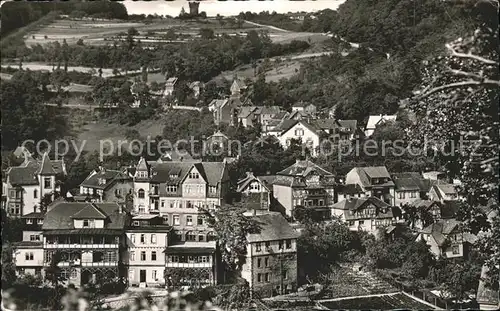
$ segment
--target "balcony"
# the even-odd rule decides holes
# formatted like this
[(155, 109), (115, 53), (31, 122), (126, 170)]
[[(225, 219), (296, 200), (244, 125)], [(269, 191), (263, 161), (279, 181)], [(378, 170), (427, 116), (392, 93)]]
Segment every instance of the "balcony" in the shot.
[(210, 262), (202, 263), (186, 263), (172, 262), (168, 262), (164, 264), (166, 268), (212, 268), (212, 264)]
[(44, 263), (43, 260), (32, 260), (28, 261), (24, 260), (22, 261), (16, 261), (15, 263), (16, 267), (24, 267), (39, 266), (43, 266)]
[(114, 244), (54, 244), (44, 243), (44, 248), (49, 249), (104, 249), (112, 249), (119, 248), (119, 244), (118, 243)]

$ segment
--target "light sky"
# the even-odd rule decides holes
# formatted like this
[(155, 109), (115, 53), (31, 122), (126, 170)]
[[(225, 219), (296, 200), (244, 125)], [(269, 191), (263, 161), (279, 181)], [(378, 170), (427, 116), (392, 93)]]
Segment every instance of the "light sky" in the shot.
[[(208, 16), (214, 16), (218, 14), (225, 16), (232, 15), (236, 15), (243, 11), (244, 12), (249, 11), (257, 13), (263, 11), (282, 13), (304, 11), (311, 12), (328, 8), (335, 10), (344, 0), (321, 0), (309, 1), (270, 0), (264, 1), (253, 0), (241, 1), (230, 1), (202, 0), (200, 3), (199, 11), (205, 11)], [(123, 2), (126, 7), (129, 14), (152, 14), (178, 16), (182, 7), (189, 13), (189, 8), (188, 1), (184, 0), (166, 1), (156, 0), (158, 1), (125, 1)]]

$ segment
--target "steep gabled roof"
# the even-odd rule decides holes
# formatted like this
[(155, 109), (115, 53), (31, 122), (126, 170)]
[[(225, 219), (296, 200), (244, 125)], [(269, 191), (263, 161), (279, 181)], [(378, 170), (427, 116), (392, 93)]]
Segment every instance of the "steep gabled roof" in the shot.
[[(61, 201), (54, 204), (50, 207), (44, 218), (44, 221), (42, 227), (43, 230), (65, 230), (74, 229), (74, 222), (72, 217), (85, 209), (86, 211), (81, 214), (89, 213), (93, 210), (88, 208), (89, 203), (85, 202), (67, 202)], [(114, 203), (94, 203), (95, 207), (103, 214), (107, 217), (105, 223), (104, 229), (118, 229), (123, 230), (128, 219), (127, 214), (119, 212), (120, 208), (118, 204)]]
[(426, 234), (431, 234), (434, 239), (439, 246), (443, 245), (445, 241), (447, 236), (453, 232), (461, 223), (453, 219), (448, 219), (446, 220), (441, 220), (428, 226), (421, 230), (421, 233)]
[(397, 117), (396, 115), (377, 115), (375, 116), (369, 116), (369, 118), (367, 124), (366, 129), (375, 129), (378, 124), (385, 121), (395, 121)]
[(251, 172), (247, 172), (247, 174), (244, 178), (240, 179), (237, 183), (237, 192), (241, 192), (245, 190), (246, 188), (251, 182), (256, 181), (260, 183), (267, 191), (270, 191), (268, 187), (266, 182), (262, 180), (258, 177), (254, 176), (255, 175)]
[(299, 176), (304, 177), (308, 176), (310, 172), (315, 172), (323, 176), (334, 176), (334, 174), (322, 168), (316, 164), (309, 160), (297, 160), (295, 164), (292, 165), (277, 173), (278, 175), (291, 176)]
[(386, 167), (384, 166), (372, 166), (370, 167), (364, 167), (362, 168), (367, 175), (371, 178), (390, 178), (390, 175)]
[(159, 163), (153, 167), (151, 181), (157, 183), (164, 183), (167, 185), (177, 185), (184, 180), (191, 169), (195, 167), (208, 184), (216, 187), (222, 180), (225, 168), (225, 162), (173, 162), (167, 162)]
[(42, 175), (55, 175), (57, 174), (53, 168), (49, 157), (47, 152), (46, 151), (43, 155), (41, 163), (38, 172), (37, 170), (37, 174)]
[(295, 231), (281, 214), (277, 212), (271, 212), (269, 213), (252, 216), (248, 216), (255, 220), (260, 228), (260, 233), (252, 233), (247, 235), (248, 242), (253, 243), (260, 242), (281, 240), (290, 239), (296, 239), (301, 235), (296, 231)]
[[(92, 173), (81, 183), (81, 186), (87, 187), (91, 188), (106, 189), (110, 186), (117, 180), (122, 180), (130, 178), (127, 173), (117, 170), (102, 169)], [(106, 180), (104, 184), (100, 183), (102, 179)]]
[(343, 200), (333, 205), (332, 208), (346, 211), (344, 215), (346, 219), (356, 219), (358, 218), (354, 212), (361, 210), (367, 206), (367, 205), (372, 204), (377, 208), (377, 213), (373, 218), (393, 218), (393, 214), (392, 209), (390, 205), (375, 197), (364, 197), (362, 198), (352, 198)]
[(89, 203), (86, 206), (81, 209), (70, 218), (77, 219), (106, 219), (107, 217), (95, 204)]

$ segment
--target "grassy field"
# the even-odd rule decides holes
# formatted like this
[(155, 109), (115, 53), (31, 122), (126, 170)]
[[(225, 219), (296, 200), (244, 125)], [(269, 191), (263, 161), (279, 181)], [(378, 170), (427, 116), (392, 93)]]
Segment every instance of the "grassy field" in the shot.
[[(103, 121), (92, 121), (83, 125), (77, 130), (76, 139), (80, 144), (85, 142), (84, 149), (86, 151), (100, 150), (101, 141), (104, 147), (109, 146), (106, 140), (112, 141), (114, 146), (118, 146), (119, 141), (126, 141), (126, 130), (136, 130), (139, 132), (140, 136), (145, 138), (149, 135), (153, 139), (158, 135), (162, 135), (163, 129), (165, 124), (165, 120), (145, 120), (136, 125), (131, 127), (114, 123), (110, 123)], [(127, 143), (124, 147), (128, 147)]]
[(322, 34), (298, 32), (286, 32), (267, 27), (244, 23), (239, 26), (226, 24), (222, 25), (217, 21), (213, 19), (189, 21), (185, 21), (174, 19), (166, 19), (156, 20), (149, 23), (133, 22), (126, 22), (118, 20), (98, 20), (58, 19), (53, 22), (29, 33), (24, 37), (25, 41), (28, 46), (66, 40), (70, 44), (74, 44), (80, 39), (89, 44), (105, 44), (109, 41), (113, 41), (119, 34), (123, 34), (131, 27), (136, 28), (142, 36), (149, 37), (141, 39), (152, 41), (160, 39), (171, 28), (178, 34), (197, 36), (201, 28), (212, 28), (216, 34), (225, 33), (231, 35), (245, 35), (249, 30), (267, 31), (273, 42), (285, 43), (294, 40), (302, 40), (314, 43), (323, 41), (326, 38)]

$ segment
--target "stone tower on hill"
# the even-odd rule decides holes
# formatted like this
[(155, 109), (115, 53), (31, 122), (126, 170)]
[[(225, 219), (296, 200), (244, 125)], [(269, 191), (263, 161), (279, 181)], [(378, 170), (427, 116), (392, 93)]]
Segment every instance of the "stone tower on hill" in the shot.
[(191, 16), (195, 16), (199, 15), (199, 4), (201, 4), (197, 1), (190, 1), (189, 4), (190, 14)]

